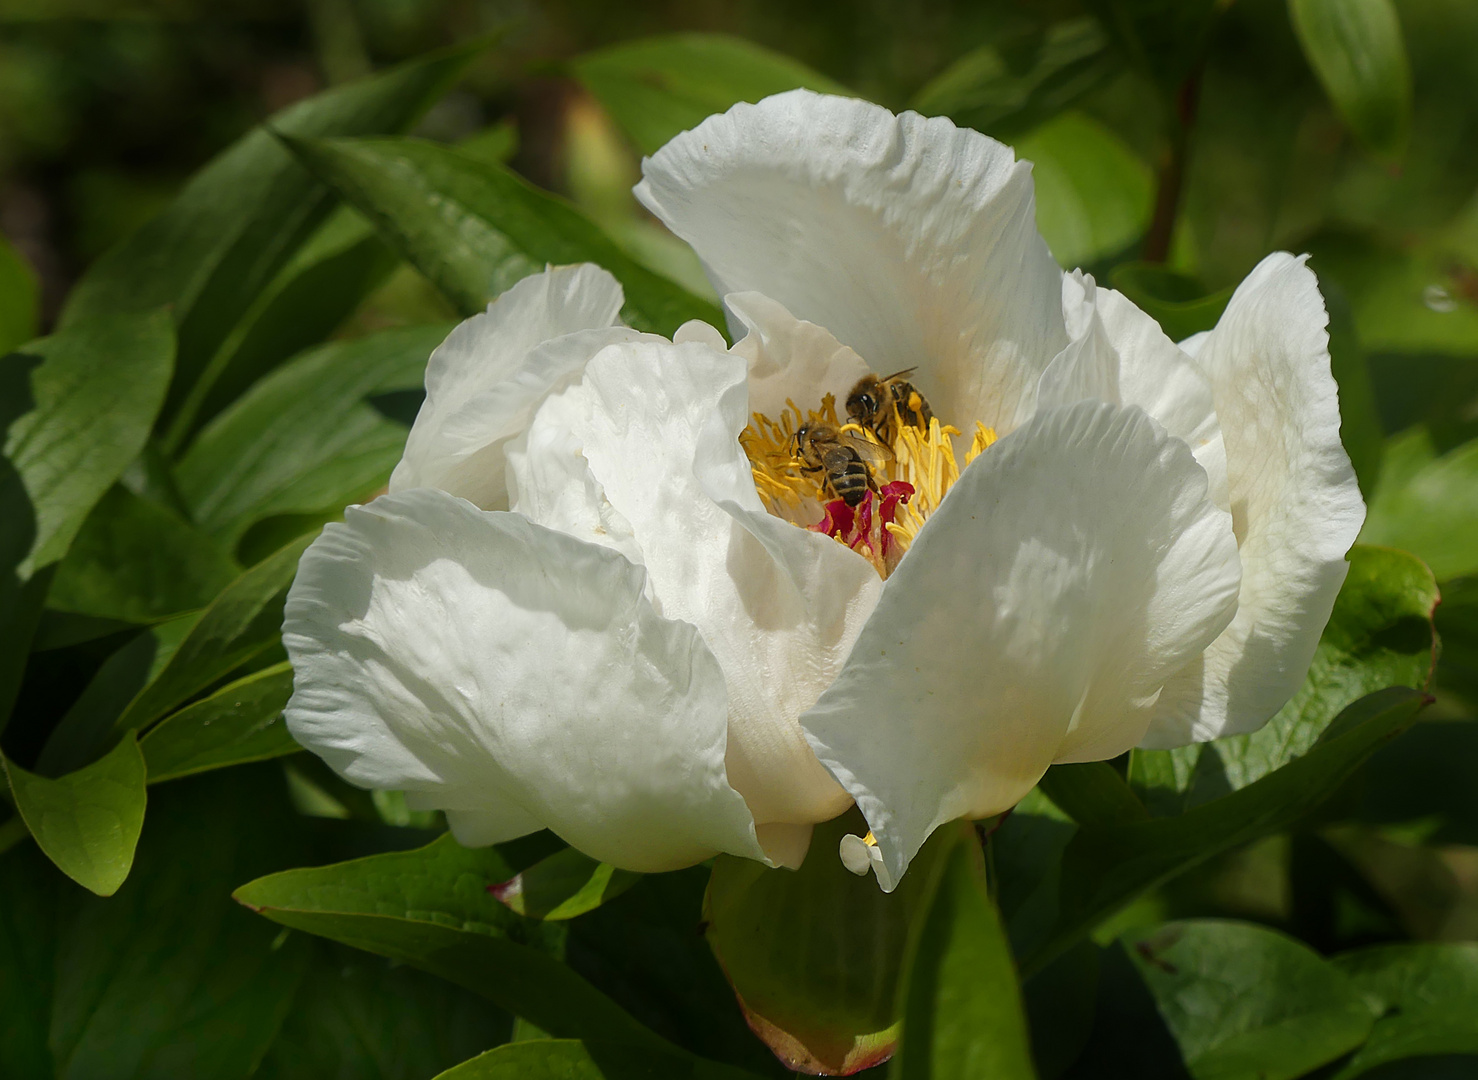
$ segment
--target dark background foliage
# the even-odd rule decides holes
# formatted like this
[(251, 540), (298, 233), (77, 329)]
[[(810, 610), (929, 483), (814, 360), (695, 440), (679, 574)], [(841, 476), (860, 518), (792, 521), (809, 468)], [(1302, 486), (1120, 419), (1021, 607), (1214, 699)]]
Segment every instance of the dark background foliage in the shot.
[[(0, 723), (10, 785), (0, 806), (0, 1075), (22, 1077), (430, 1077), (497, 1046), (461, 1077), (789, 1075), (748, 1026), (725, 973), (751, 1009), (813, 1048), (873, 1044), (897, 1015), (916, 1033), (892, 1069), (904, 1076), (1459, 1076), (1478, 1065), (1478, 450), (1478, 8), (1466, 0), (1358, 0), (1377, 28), (1361, 86), (1345, 88), (1315, 0), (1061, 0), (607, 3), (596, 0), (0, 1), (0, 233), (22, 258), (1, 267), (0, 384)], [(713, 311), (696, 262), (630, 198), (640, 155), (671, 133), (640, 95), (656, 87), (698, 117), (748, 91), (806, 82), (950, 117), (1015, 144), (1036, 166), (1041, 227), (1057, 255), (1129, 294), (1178, 338), (1211, 326), (1235, 283), (1269, 250), (1309, 252), (1328, 300), (1345, 435), (1371, 514), (1306, 687), (1261, 734), (1052, 772), (982, 845), (946, 836), (895, 903), (864, 893), (830, 861), (781, 879), (730, 863), (636, 880), (587, 865), (547, 835), (486, 852), (462, 852), (396, 794), (356, 791), (285, 739), (278, 716), (291, 684), (276, 630), (296, 554), (322, 523), (383, 486), (415, 413), (426, 352), (490, 290), (567, 253), (621, 269), (631, 321), (671, 332), (678, 312)], [(272, 114), (395, 64), (484, 38), (451, 86), (400, 87), (363, 130), (294, 128), (299, 194), (263, 211), (263, 236), (296, 236), (284, 260), (198, 296), (165, 280), (208, 261), (210, 222), (160, 245), (164, 270), (121, 245), (169, 218), (187, 179)], [(383, 206), (390, 159), (411, 161), (432, 190), (458, 193), (488, 246), (460, 265)], [(684, 31), (729, 35), (790, 58), (688, 68), (670, 39), (639, 64), (617, 47)], [(115, 819), (139, 849), (86, 856), (10, 808), (15, 801), (83, 823)], [(570, 200), (564, 233), (520, 230), (539, 198), (511, 174)], [(57, 413), (83, 433), (39, 457), (15, 434)], [(251, 210), (262, 174), (246, 170), (211, 194)], [(510, 912), (482, 888), (525, 870), (525, 909)], [(319, 135), (398, 131), (440, 145), (312, 141)], [(160, 292), (165, 312), (119, 313), (133, 285)], [(63, 480), (51, 503), (35, 495), (48, 468)], [(304, 205), (327, 215), (292, 233)]]

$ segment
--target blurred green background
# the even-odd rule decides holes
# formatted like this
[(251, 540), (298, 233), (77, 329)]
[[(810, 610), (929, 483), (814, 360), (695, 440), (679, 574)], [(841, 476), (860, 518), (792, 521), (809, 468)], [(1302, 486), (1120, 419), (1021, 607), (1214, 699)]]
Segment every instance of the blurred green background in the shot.
[[(1113, 35), (1116, 0), (859, 1), (705, 0), (619, 5), (592, 0), (267, 0), (86, 3), (76, 0), (0, 0), (0, 230), (37, 274), (44, 332), (86, 266), (164, 207), (192, 172), (269, 114), (319, 90), (449, 43), (496, 35), (462, 84), (434, 108), (414, 133), (508, 161), (526, 177), (575, 201), (638, 259), (700, 291), (706, 288), (691, 256), (638, 207), (628, 190), (639, 174), (638, 125), (614, 123), (589, 89), (599, 67), (574, 58), (662, 33), (725, 32), (793, 58), (841, 86), (891, 108), (941, 113), (1012, 143), (1036, 165), (1039, 223), (1057, 257), (1129, 292), (1175, 333), (1192, 329), (1268, 251), (1308, 252), (1329, 301), (1346, 439), (1373, 513), (1361, 541), (1410, 549), (1431, 564), (1445, 599), (1436, 616), (1444, 651), (1429, 721), (1377, 756), (1319, 820), (1214, 862), (1152, 893), (1094, 935), (1105, 943), (1126, 927), (1182, 916), (1235, 916), (1283, 927), (1325, 951), (1400, 938), (1445, 941), (1478, 939), (1478, 838), (1473, 787), (1478, 749), (1478, 183), (1478, 4), (1470, 0), (1395, 0), (1411, 95), (1389, 114), (1357, 122), (1334, 104), (1301, 45), (1286, 0), (1164, 0), (1141, 30), (1163, 28), (1170, 45), (1140, 58)], [(403, 262), (333, 332), (339, 337), (455, 319), (458, 310)], [(41, 652), (32, 679), (66, 708), (105, 655), (49, 662)], [(248, 566), (286, 538), (250, 534), (230, 553)], [(1215, 30), (1204, 36), (1177, 19), (1190, 10), (1215, 13)], [(1179, 191), (1165, 230), (1155, 234), (1157, 192)]]
[(772, 0), (673, 2), (619, 5), (592, 0), (289, 0), (147, 3), (8, 0), (0, 6), (0, 224), (42, 273), (49, 314), (85, 264), (161, 208), (188, 175), (252, 125), (283, 106), (325, 87), (444, 44), (491, 32), (501, 33), (500, 46), (483, 57), (460, 89), (438, 105), (416, 134), (452, 140), (509, 117), (524, 135), (515, 165), (537, 182), (569, 193), (573, 181), (566, 139), (579, 128), (582, 102), (558, 62), (601, 45), (677, 30), (728, 31), (794, 56), (877, 101), (901, 108), (912, 92), (1015, 12), (975, 3), (788, 4)]

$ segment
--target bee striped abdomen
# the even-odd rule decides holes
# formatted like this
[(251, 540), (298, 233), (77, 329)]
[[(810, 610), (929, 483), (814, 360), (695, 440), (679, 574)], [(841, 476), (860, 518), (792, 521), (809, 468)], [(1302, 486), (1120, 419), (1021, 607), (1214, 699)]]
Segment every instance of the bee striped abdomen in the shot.
[(823, 454), (823, 464), (828, 483), (834, 494), (848, 505), (854, 507), (860, 503), (872, 484), (870, 471), (854, 450), (848, 447), (833, 447)]

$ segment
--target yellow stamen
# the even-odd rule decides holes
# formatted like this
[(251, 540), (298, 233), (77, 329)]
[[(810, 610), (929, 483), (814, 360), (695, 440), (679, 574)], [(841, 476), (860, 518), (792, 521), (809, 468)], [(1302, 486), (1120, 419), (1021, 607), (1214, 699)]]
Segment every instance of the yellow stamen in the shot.
[(949, 489), (960, 475), (952, 438), (962, 433), (951, 425), (941, 425), (937, 418), (933, 418), (927, 431), (908, 425), (902, 426), (894, 446), (896, 478), (912, 484), (916, 492), (906, 505), (900, 507), (896, 520), (887, 526), (890, 532), (899, 542), (900, 548), (906, 550), (927, 518), (938, 508)]
[(802, 474), (801, 463), (793, 456), (795, 431), (805, 424), (825, 423), (838, 426), (834, 394), (823, 397), (820, 410), (803, 411), (791, 399), (776, 421), (760, 413), (754, 413), (750, 424), (739, 436), (739, 441), (750, 461), (758, 492), (771, 513), (793, 520), (793, 514), (802, 508), (807, 498), (822, 502), (827, 499), (822, 490), (824, 476)]
[(972, 443), (966, 455), (966, 461), (967, 465), (997, 441), (997, 436), (994, 429), (986, 426), (983, 422), (977, 421)]
[[(803, 527), (813, 525), (819, 508), (832, 499), (821, 472), (802, 473), (802, 464), (794, 455), (794, 434), (804, 424), (823, 423), (881, 446), (873, 432), (853, 422), (842, 424), (837, 419), (834, 394), (825, 395), (818, 410), (803, 410), (791, 399), (776, 420), (757, 412), (738, 438), (750, 461), (758, 492), (769, 511)], [(915, 490), (908, 502), (897, 507), (895, 520), (884, 525), (896, 544), (887, 558), (865, 546), (857, 548), (886, 576), (961, 475), (954, 440), (963, 432), (932, 417), (927, 430), (900, 421), (895, 410), (894, 439), (889, 460), (871, 468), (879, 489), (894, 481), (906, 481)], [(994, 430), (977, 421), (965, 458), (966, 466), (998, 440)], [(922, 401), (909, 403), (916, 415), (922, 409)]]

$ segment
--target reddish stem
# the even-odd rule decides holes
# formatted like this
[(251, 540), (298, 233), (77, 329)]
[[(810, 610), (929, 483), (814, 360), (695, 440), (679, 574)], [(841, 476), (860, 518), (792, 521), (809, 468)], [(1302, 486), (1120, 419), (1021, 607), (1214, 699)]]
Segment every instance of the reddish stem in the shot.
[(1143, 250), (1143, 260), (1154, 263), (1164, 263), (1169, 254), (1183, 190), (1186, 165), (1189, 154), (1190, 138), (1198, 110), (1201, 78), (1199, 65), (1180, 85), (1176, 93), (1170, 142), (1157, 169), (1157, 185), (1155, 206)]

